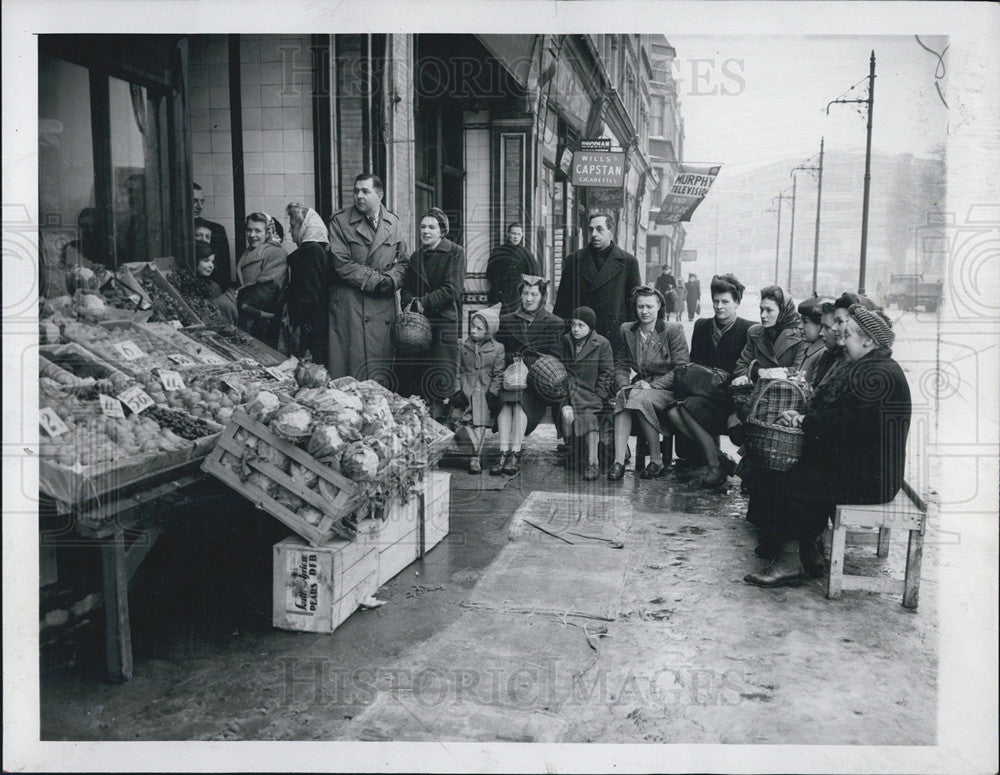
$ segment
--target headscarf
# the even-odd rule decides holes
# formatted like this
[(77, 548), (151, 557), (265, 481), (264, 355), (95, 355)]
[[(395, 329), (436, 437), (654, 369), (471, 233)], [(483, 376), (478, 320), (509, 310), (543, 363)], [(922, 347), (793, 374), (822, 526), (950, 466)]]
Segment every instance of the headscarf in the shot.
[(770, 286), (761, 291), (761, 298), (769, 298), (777, 303), (779, 308), (778, 316), (774, 325), (765, 329), (765, 333), (771, 341), (775, 340), (781, 332), (787, 328), (797, 328), (801, 323), (801, 318), (791, 297), (786, 295), (784, 291), (778, 286)]
[(325, 244), (329, 244), (329, 239), (328, 230), (320, 215), (313, 208), (307, 208), (299, 230), (299, 237), (297, 244), (301, 246), (305, 242), (315, 242)]
[(546, 295), (549, 282), (548, 280), (542, 277), (533, 275), (522, 274), (520, 283), (518, 289), (519, 292), (526, 287), (537, 286), (544, 297)]
[(886, 349), (891, 348), (895, 338), (895, 334), (892, 330), (891, 322), (881, 313), (877, 311), (870, 311), (861, 304), (853, 304), (848, 310), (849, 316), (853, 319), (866, 335), (872, 339), (878, 347)]

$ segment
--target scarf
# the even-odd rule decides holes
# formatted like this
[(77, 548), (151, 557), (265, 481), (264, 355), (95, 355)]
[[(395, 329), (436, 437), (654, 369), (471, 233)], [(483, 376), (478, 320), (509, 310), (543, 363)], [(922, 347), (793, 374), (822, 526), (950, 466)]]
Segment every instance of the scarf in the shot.
[(300, 245), (305, 242), (315, 242), (325, 244), (329, 244), (329, 239), (327, 227), (317, 212), (313, 208), (308, 208), (299, 230), (299, 238), (297, 244)]
[(711, 339), (714, 347), (717, 349), (722, 337), (735, 325), (736, 316), (730, 322), (722, 328), (719, 328), (717, 319), (713, 318), (713, 324), (711, 330)]
[(774, 325), (765, 329), (765, 334), (772, 343), (773, 343), (784, 329), (789, 328), (793, 328), (801, 325), (801, 317), (796, 308), (791, 298), (786, 298), (780, 306), (778, 316)]
[(599, 270), (606, 262), (610, 256), (614, 243), (612, 242), (605, 248), (601, 250), (596, 250), (591, 247), (590, 251), (596, 266)]

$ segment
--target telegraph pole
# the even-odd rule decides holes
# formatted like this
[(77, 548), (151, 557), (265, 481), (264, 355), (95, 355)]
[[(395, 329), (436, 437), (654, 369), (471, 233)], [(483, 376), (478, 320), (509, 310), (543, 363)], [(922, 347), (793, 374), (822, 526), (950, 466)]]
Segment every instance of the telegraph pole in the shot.
[(772, 206), (776, 198), (778, 201), (778, 207), (776, 211), (772, 207), (764, 212), (776, 212), (778, 216), (777, 223), (775, 255), (775, 263), (774, 284), (777, 285), (779, 281), (780, 245), (781, 208), (782, 200), (790, 198), (786, 195), (780, 192), (778, 196), (772, 197)]
[(785, 288), (786, 296), (791, 295), (792, 270), (794, 242), (795, 209), (796, 199), (796, 184), (797, 180), (794, 174), (795, 170), (792, 171), (793, 184), (791, 218), (789, 253), (788, 268), (788, 283)]
[(828, 115), (830, 105), (840, 103), (850, 103), (865, 104), (867, 108), (867, 128), (866, 157), (864, 181), (863, 208), (859, 284), (859, 294), (865, 295), (866, 256), (870, 194), (870, 180), (874, 94), (875, 68), (875, 53), (873, 49), (870, 58), (870, 66), (868, 78), (868, 95), (866, 99), (836, 99), (827, 104), (826, 111)]
[(812, 287), (814, 296), (817, 292), (818, 264), (818, 256), (820, 225), (822, 182), (824, 154), (824, 140), (826, 139), (821, 137), (821, 143), (818, 167), (818, 176), (817, 199), (814, 250), (814, 257)]

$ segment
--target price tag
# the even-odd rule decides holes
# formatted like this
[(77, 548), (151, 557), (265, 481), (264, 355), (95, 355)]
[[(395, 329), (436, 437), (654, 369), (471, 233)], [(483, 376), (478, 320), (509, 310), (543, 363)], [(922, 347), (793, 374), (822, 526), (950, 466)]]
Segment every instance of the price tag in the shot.
[(195, 365), (196, 363), (190, 356), (180, 353), (175, 353), (173, 354), (168, 354), (167, 357), (173, 363), (180, 366)]
[(69, 429), (55, 411), (50, 406), (40, 409), (39, 416), (40, 425), (49, 437), (54, 438), (66, 433)]
[(229, 362), (227, 361), (210, 349), (206, 348), (199, 352), (199, 356), (204, 363), (212, 365), (225, 365)]
[(238, 393), (242, 393), (243, 389), (243, 385), (239, 381), (232, 377), (220, 378), (220, 384), (228, 390)]
[(161, 383), (166, 391), (185, 390), (185, 385), (181, 376), (177, 371), (161, 370), (159, 373)]
[(137, 359), (147, 357), (147, 354), (133, 342), (130, 340), (126, 340), (113, 345), (114, 350), (124, 359), (128, 361), (137, 360)]
[(147, 393), (137, 386), (133, 386), (118, 395), (118, 399), (128, 407), (133, 413), (138, 414), (155, 404)]
[(288, 376), (293, 375), (299, 362), (295, 356), (291, 356), (276, 367), (276, 370)]
[(276, 380), (279, 381), (286, 379), (287, 375), (278, 369), (274, 367), (264, 367), (264, 371), (271, 377)]
[(182, 325), (181, 321), (177, 320), (171, 320), (166, 323), (175, 329), (181, 329)]
[(124, 419), (125, 415), (121, 402), (116, 398), (103, 394), (99, 394), (99, 398), (102, 412), (103, 415), (111, 418)]

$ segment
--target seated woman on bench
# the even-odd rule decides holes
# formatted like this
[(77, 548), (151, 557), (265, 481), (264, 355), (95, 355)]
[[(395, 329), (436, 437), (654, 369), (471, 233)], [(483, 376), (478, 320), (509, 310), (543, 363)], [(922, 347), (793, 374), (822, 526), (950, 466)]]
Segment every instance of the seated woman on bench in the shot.
[(911, 394), (903, 371), (892, 357), (894, 335), (890, 321), (879, 311), (870, 311), (860, 304), (850, 306), (844, 339), (848, 366), (814, 392), (804, 415), (791, 409), (782, 414), (781, 422), (804, 430), (803, 457), (787, 472), (786, 487), (771, 508), (767, 524), (759, 525), (762, 544), (798, 539), (800, 562), (789, 564), (781, 557), (762, 571), (745, 576), (745, 582), (764, 587), (793, 586), (801, 584), (804, 576), (822, 576), (823, 563), (816, 544), (837, 504), (878, 504), (892, 501), (902, 485), (905, 462), (905, 448), (911, 416)]

